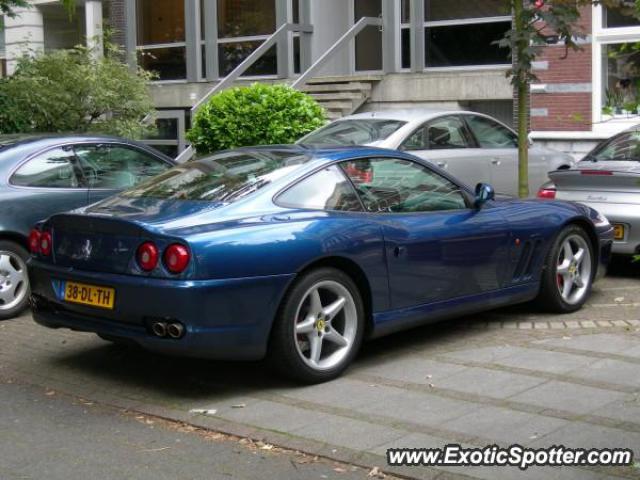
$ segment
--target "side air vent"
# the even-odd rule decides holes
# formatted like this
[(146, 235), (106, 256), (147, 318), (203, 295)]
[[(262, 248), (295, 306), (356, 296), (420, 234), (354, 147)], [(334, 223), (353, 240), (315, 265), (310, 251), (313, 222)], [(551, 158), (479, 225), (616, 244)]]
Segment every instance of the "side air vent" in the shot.
[(521, 247), (521, 251), (513, 276), (513, 282), (519, 282), (526, 281), (531, 279), (536, 261), (539, 257), (543, 241), (539, 240), (532, 241), (528, 239)]

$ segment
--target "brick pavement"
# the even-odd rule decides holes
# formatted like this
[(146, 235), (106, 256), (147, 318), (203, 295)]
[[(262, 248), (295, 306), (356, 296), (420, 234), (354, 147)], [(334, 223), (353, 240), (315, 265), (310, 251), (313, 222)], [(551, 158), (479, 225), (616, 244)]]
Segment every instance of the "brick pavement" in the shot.
[[(368, 343), (352, 369), (340, 380), (319, 386), (299, 387), (273, 377), (261, 363), (238, 364), (163, 357), (110, 345), (92, 335), (47, 330), (34, 324), (27, 316), (15, 321), (0, 323), (0, 380), (41, 386), (113, 406), (167, 418), (366, 466), (384, 466), (387, 447), (441, 447), (451, 442), (480, 446), (496, 443), (505, 446), (516, 442), (530, 446), (549, 446), (559, 443), (575, 447), (629, 447), (640, 455), (640, 279), (623, 275), (608, 278), (599, 283), (587, 309), (562, 317), (538, 313), (532, 305), (509, 308), (395, 335)], [(505, 468), (401, 468), (388, 471), (417, 478), (479, 478), (483, 479), (540, 478), (640, 478), (639, 468), (584, 469), (539, 467), (523, 472)], [(217, 409), (214, 417), (190, 413), (193, 409)]]

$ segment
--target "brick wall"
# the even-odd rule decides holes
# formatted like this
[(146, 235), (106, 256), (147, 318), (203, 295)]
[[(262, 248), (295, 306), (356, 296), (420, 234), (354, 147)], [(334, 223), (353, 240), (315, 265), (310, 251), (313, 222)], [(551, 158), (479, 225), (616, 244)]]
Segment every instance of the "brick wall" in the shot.
[[(537, 68), (535, 72), (539, 79), (539, 83), (547, 86), (548, 93), (534, 93), (531, 97), (532, 119), (532, 129), (539, 131), (586, 131), (591, 130), (592, 118), (592, 51), (590, 42), (584, 42), (580, 51), (567, 51), (563, 45), (551, 45), (545, 48), (537, 60)], [(580, 29), (588, 35), (591, 31), (591, 7), (585, 7), (582, 12), (580, 24)]]

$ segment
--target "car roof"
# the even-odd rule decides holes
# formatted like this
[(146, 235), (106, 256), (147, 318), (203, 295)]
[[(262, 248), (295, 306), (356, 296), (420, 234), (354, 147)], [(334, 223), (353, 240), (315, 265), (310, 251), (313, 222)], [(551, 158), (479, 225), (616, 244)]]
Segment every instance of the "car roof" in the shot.
[(477, 114), (479, 113), (463, 110), (441, 109), (427, 109), (420, 108), (416, 109), (383, 110), (360, 113), (343, 117), (336, 122), (347, 120), (360, 119), (371, 119), (394, 120), (409, 122), (416, 121), (425, 121), (440, 116), (448, 114)]
[(134, 146), (147, 150), (160, 158), (175, 165), (175, 160), (161, 152), (149, 146), (142, 143), (127, 139), (108, 135), (52, 134), (22, 134), (18, 135), (0, 135), (0, 152), (2, 155), (2, 160), (10, 161), (23, 159), (25, 155), (30, 155), (35, 152), (62, 144), (93, 143), (99, 143), (103, 142), (118, 143)]
[[(346, 159), (376, 155), (401, 157), (404, 158), (413, 158), (413, 157), (397, 150), (383, 148), (364, 146), (342, 146), (320, 147), (312, 145), (295, 144), (291, 145), (277, 145), (246, 147), (230, 150), (236, 152), (240, 151), (251, 152), (292, 152), (306, 155), (315, 160), (325, 160), (329, 162)], [(206, 160), (206, 156), (197, 160)], [(216, 152), (216, 155), (224, 152)]]

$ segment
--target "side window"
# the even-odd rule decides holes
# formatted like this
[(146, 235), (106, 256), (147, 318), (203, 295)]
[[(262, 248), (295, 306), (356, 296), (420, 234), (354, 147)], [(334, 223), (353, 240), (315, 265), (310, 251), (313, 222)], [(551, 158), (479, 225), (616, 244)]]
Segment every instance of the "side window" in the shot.
[(331, 166), (313, 174), (287, 190), (278, 197), (277, 202), (281, 205), (294, 208), (301, 208), (346, 211), (362, 211), (362, 207), (352, 186), (337, 166)]
[(41, 154), (33, 158), (19, 168), (13, 175), (10, 180), (11, 185), (21, 186), (47, 188), (78, 188), (82, 186), (81, 177), (75, 166), (75, 158), (72, 149), (57, 148)]
[(90, 188), (99, 189), (110, 189), (119, 190), (130, 188), (147, 179), (157, 175), (170, 168), (170, 165), (159, 159), (136, 149), (118, 145), (99, 144), (76, 146), (75, 151), (78, 158), (83, 172)]
[(373, 212), (396, 213), (407, 213), (441, 211), (463, 209), (467, 208), (465, 198), (459, 187), (440, 175), (423, 166), (411, 161), (388, 158), (345, 161), (341, 166), (352, 181), (367, 211)]
[(470, 148), (471, 142), (464, 122), (458, 116), (450, 116), (431, 121), (421, 127), (408, 138), (402, 146), (402, 150), (429, 150)]
[(475, 136), (481, 148), (517, 148), (518, 144), (517, 136), (512, 131), (492, 120), (484, 117), (474, 116), (468, 116), (467, 121), (472, 132)]

